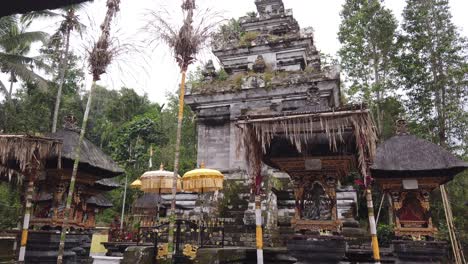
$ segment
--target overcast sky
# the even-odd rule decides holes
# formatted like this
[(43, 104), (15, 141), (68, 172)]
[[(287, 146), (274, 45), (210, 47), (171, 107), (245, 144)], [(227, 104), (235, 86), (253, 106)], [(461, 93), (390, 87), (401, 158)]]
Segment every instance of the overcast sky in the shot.
[[(127, 52), (119, 56), (117, 60), (103, 77), (100, 84), (112, 89), (118, 89), (123, 86), (133, 88), (140, 94), (147, 93), (151, 101), (163, 103), (167, 94), (175, 92), (180, 78), (179, 70), (166, 46), (160, 44), (157, 48), (145, 46), (138, 49), (142, 52)], [(285, 8), (291, 8), (301, 27), (313, 27), (315, 31), (315, 42), (318, 49), (326, 53), (335, 54), (340, 47), (337, 37), (337, 33), (340, 21), (339, 13), (344, 0), (284, 0)], [(121, 43), (126, 44), (134, 43), (134, 46), (141, 46), (141, 40), (151, 38), (150, 34), (140, 29), (145, 26), (148, 10), (163, 7), (172, 14), (174, 19), (180, 19), (177, 14), (172, 12), (180, 9), (181, 0), (121, 0), (121, 10), (114, 24), (116, 31), (115, 35)], [(98, 26), (102, 20), (105, 13), (105, 0), (96, 0), (87, 6), (84, 12), (80, 13), (80, 17), (84, 23), (88, 25), (88, 32), (95, 32), (90, 36), (86, 35), (82, 38), (77, 35), (73, 36), (73, 50), (79, 54), (85, 54), (85, 48), (97, 34), (99, 30)], [(211, 8), (221, 13), (224, 18), (240, 17), (251, 11), (256, 11), (253, 0), (197, 0), (197, 6), (207, 8)], [(461, 29), (464, 36), (468, 36), (468, 19), (466, 19), (466, 10), (468, 10), (468, 0), (450, 0), (453, 22)], [(58, 25), (56, 21), (47, 20), (33, 23), (33, 30), (43, 30), (51, 33), (55, 31)], [(385, 5), (390, 8), (399, 20), (404, 6), (404, 0), (386, 0)], [(198, 58), (198, 62), (203, 62), (211, 58), (209, 52), (203, 52)]]

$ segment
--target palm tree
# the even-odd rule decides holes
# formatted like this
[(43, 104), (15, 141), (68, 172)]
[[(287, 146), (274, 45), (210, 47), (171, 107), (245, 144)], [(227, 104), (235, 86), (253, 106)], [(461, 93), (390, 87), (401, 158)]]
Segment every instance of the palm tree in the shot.
[(63, 18), (58, 30), (52, 37), (51, 39), (53, 43), (56, 43), (57, 47), (63, 46), (64, 50), (60, 56), (60, 60), (58, 66), (58, 87), (57, 94), (54, 111), (52, 126), (52, 133), (56, 132), (58, 116), (60, 105), (62, 93), (63, 86), (65, 78), (65, 74), (68, 67), (70, 43), (70, 38), (72, 31), (76, 31), (81, 34), (85, 27), (82, 23), (79, 22), (79, 18), (76, 12), (84, 7), (85, 3), (80, 4), (72, 5), (71, 6), (61, 9), (61, 14), (56, 14), (52, 13), (52, 15), (57, 16), (62, 16)]
[(5, 84), (0, 79), (0, 90), (5, 96), (8, 106), (12, 108), (12, 96), (14, 84), (19, 79), (28, 82), (36, 83), (39, 88), (47, 89), (48, 84), (46, 80), (33, 70), (38, 69), (48, 71), (51, 69), (38, 57), (34, 57), (28, 56), (32, 43), (39, 42), (46, 42), (48, 35), (40, 31), (26, 31), (31, 21), (20, 20), (20, 16), (11, 16), (0, 18), (0, 69), (2, 73), (9, 75), (9, 89), (7, 89)]
[(42, 61), (40, 57), (31, 57), (27, 56), (30, 50), (31, 44), (35, 42), (45, 42), (48, 36), (45, 32), (39, 31), (29, 32), (27, 29), (29, 23), (24, 23), (19, 21), (18, 17), (14, 16), (15, 17), (8, 17), (0, 18), (0, 64), (2, 73), (10, 74), (10, 90), (7, 90), (4, 84), (0, 80), (0, 88), (5, 95), (7, 100), (11, 99), (12, 93), (12, 85), (16, 82), (18, 77), (24, 81), (31, 82), (35, 82), (42, 87), (47, 87), (47, 81), (36, 73), (34, 72), (34, 68), (36, 68), (48, 71), (50, 68)]
[[(168, 23), (168, 19), (163, 18), (160, 12), (150, 12), (151, 18), (146, 28), (152, 35), (154, 34), (160, 41), (165, 42), (173, 54), (181, 72), (181, 82), (179, 92), (179, 104), (178, 117), (174, 163), (174, 174), (172, 190), (172, 200), (171, 204), (168, 240), (168, 244), (169, 258), (172, 258), (172, 254), (174, 249), (174, 245), (173, 241), (174, 237), (175, 213), (177, 185), (177, 181), (179, 166), (183, 115), (184, 103), (186, 74), (189, 66), (194, 63), (197, 55), (207, 42), (213, 30), (220, 22), (207, 23), (207, 19), (211, 16), (208, 12), (204, 14), (203, 19), (198, 23), (194, 23), (194, 10), (196, 9), (195, 0), (182, 0), (182, 8), (184, 15), (182, 26), (178, 28)], [(150, 42), (155, 41), (152, 38)]]
[(80, 159), (81, 149), (86, 131), (87, 122), (92, 102), (94, 89), (96, 85), (96, 82), (100, 80), (102, 74), (105, 73), (114, 56), (110, 35), (111, 23), (114, 17), (119, 10), (120, 0), (107, 0), (107, 12), (104, 21), (101, 25), (101, 36), (94, 45), (89, 55), (89, 60), (90, 72), (93, 76), (92, 83), (88, 98), (84, 115), (78, 144), (76, 147), (74, 164), (66, 202), (66, 206), (61, 234), (57, 259), (57, 264), (62, 264), (65, 246), (65, 242), (71, 208), (75, 185)]

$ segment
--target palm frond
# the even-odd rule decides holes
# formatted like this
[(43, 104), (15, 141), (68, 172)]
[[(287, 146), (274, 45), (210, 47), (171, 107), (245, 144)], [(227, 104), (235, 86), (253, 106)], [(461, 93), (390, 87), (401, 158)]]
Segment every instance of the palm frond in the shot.
[(20, 21), (22, 23), (27, 23), (30, 21), (32, 21), (38, 19), (46, 19), (60, 16), (60, 14), (49, 10), (44, 10), (40, 11), (36, 11), (25, 14), (21, 16)]
[(48, 38), (48, 34), (44, 32), (40, 31), (35, 31), (31, 32), (25, 32), (17, 34), (12, 35), (0, 36), (0, 47), (3, 47), (4, 50), (9, 51), (13, 50), (19, 46), (28, 45), (35, 42), (41, 42), (45, 43), (46, 42)]
[(161, 41), (169, 46), (179, 66), (182, 70), (186, 70), (188, 65), (192, 64), (200, 50), (204, 48), (212, 34), (221, 21), (216, 18), (221, 16), (207, 9), (197, 13), (201, 15), (194, 14), (194, 3), (191, 1), (184, 1), (183, 7), (185, 19), (181, 27), (171, 24), (169, 19), (172, 15), (165, 10), (150, 11), (148, 22), (143, 29), (150, 33), (151, 39), (148, 41), (151, 45), (158, 41)]
[(7, 16), (5, 17), (1, 17), (0, 20), (0, 36), (2, 36), (6, 34), (10, 31), (11, 26), (17, 23), (17, 19), (16, 16)]
[[(9, 72), (14, 72), (18, 77), (24, 81), (29, 82), (36, 83), (41, 90), (46, 90), (48, 86), (48, 81), (36, 73), (34, 72), (33, 68), (35, 66), (46, 71), (51, 71), (51, 68), (40, 60), (36, 58), (32, 57), (27, 57), (19, 55), (0, 53), (0, 61), (2, 64), (3, 69)], [(34, 65), (33, 67), (30, 66)]]

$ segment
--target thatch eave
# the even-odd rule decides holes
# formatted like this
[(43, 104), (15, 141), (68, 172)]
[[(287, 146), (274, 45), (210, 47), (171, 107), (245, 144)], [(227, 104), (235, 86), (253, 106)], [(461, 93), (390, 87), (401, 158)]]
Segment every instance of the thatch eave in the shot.
[(113, 207), (113, 203), (107, 198), (103, 195), (102, 194), (98, 194), (96, 195), (91, 197), (86, 200), (86, 203), (90, 205), (93, 205), (100, 208), (109, 208)]
[(397, 135), (385, 141), (378, 146), (373, 164), (371, 169), (375, 177), (391, 177), (392, 173), (395, 177), (417, 175), (421, 176), (426, 175), (430, 176), (435, 175), (452, 177), (456, 174), (468, 168), (468, 163), (461, 160), (443, 148), (433, 143), (410, 134)]
[[(85, 138), (81, 147), (80, 168), (92, 171), (94, 170), (101, 178), (111, 178), (124, 173), (124, 170), (119, 167), (112, 159), (99, 148), (90, 141)], [(49, 137), (63, 140), (62, 157), (64, 161), (64, 168), (72, 164), (75, 158), (75, 149), (79, 142), (79, 133), (67, 129), (63, 129), (54, 133), (47, 134)]]
[(27, 176), (28, 170), (32, 164), (43, 163), (40, 165), (44, 165), (45, 160), (56, 158), (56, 159), (61, 155), (62, 147), (62, 141), (58, 139), (28, 135), (0, 135), (0, 178), (4, 178), (3, 176), (7, 175), (10, 180), (13, 173), (16, 176), (23, 175)]

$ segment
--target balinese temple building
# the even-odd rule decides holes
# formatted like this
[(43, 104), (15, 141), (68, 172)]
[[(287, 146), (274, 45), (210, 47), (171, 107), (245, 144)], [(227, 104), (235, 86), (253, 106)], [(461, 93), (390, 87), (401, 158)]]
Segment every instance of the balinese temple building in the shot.
[[(372, 180), (369, 167), (376, 154), (377, 134), (369, 112), (364, 105), (344, 105), (341, 99), (339, 67), (325, 67), (321, 65), (319, 52), (315, 46), (313, 30), (309, 28), (301, 29), (291, 10), (285, 8), (282, 0), (255, 0), (257, 11), (239, 19), (240, 29), (226, 27), (214, 38), (213, 51), (223, 71), (216, 70), (213, 62), (209, 60), (202, 72), (204, 81), (191, 84), (186, 95), (186, 104), (196, 113), (198, 134), (198, 164), (205, 162), (206, 166), (221, 171), (226, 177), (225, 187), (220, 197), (227, 196), (238, 204), (230, 204), (222, 217), (229, 218), (230, 224), (226, 226), (226, 245), (255, 247), (255, 228), (252, 185), (262, 190), (262, 219), (264, 230), (263, 239), (265, 247), (287, 247), (287, 253), (301, 263), (369, 263), (373, 261), (369, 231), (361, 227), (356, 219), (357, 211), (357, 191), (352, 187), (353, 175), (358, 175), (364, 184), (371, 184)], [(423, 220), (404, 223), (405, 212), (396, 231), (397, 235), (418, 223), (428, 231), (433, 230), (428, 214), (418, 215)], [(382, 253), (384, 260), (390, 263), (402, 263), (390, 249)], [(452, 174), (439, 174), (438, 182), (433, 177), (430, 186), (434, 187), (447, 181)], [(426, 183), (429, 179), (418, 180), (420, 187), (428, 192), (432, 190)], [(414, 202), (414, 194), (397, 198)], [(390, 183), (390, 179), (378, 178), (379, 182)], [(425, 193), (416, 194), (418, 202)], [(265, 253), (271, 262), (274, 258)], [(235, 194), (230, 193), (230, 188), (234, 188)], [(429, 206), (425, 200), (423, 208)]]
[[(198, 163), (205, 162), (207, 167), (222, 171), (226, 180), (225, 193), (229, 191), (229, 186), (240, 185), (242, 190), (238, 195), (247, 202), (232, 205), (234, 211), (243, 210), (241, 214), (229, 214), (234, 220), (236, 232), (225, 235), (231, 238), (227, 245), (255, 246), (255, 232), (247, 230), (245, 234), (239, 234), (238, 230), (245, 230), (245, 225), (254, 227), (253, 200), (251, 189), (254, 180), (260, 182), (258, 175), (263, 175), (263, 222), (265, 226), (264, 240), (265, 246), (290, 246), (302, 256), (305, 264), (313, 258), (316, 263), (333, 263), (345, 257), (345, 242), (343, 234), (351, 229), (360, 229), (356, 219), (356, 189), (342, 184), (351, 173), (361, 171), (360, 161), (368, 159), (375, 151), (376, 134), (368, 110), (362, 105), (343, 105), (341, 99), (339, 67), (322, 67), (311, 27), (301, 30), (290, 9), (285, 9), (282, 0), (256, 0), (257, 14), (240, 18), (241, 32), (228, 29), (214, 39), (213, 51), (228, 77), (219, 76), (212, 62), (208, 63), (203, 71), (204, 82), (193, 84), (186, 97), (186, 102), (197, 115), (198, 143)], [(281, 189), (270, 182), (280, 183)]]
[[(431, 200), (432, 194), (439, 186), (448, 182), (456, 175), (468, 168), (468, 163), (460, 160), (452, 154), (438, 145), (409, 134), (404, 120), (398, 120), (397, 125), (397, 131), (395, 136), (385, 141), (378, 147), (375, 159), (371, 168), (372, 173), (383, 193), (391, 197), (391, 207), (395, 225), (394, 234), (400, 240), (394, 241), (395, 253), (402, 259), (408, 262), (415, 261), (439, 261), (446, 264), (447, 246), (445, 242), (434, 240), (438, 231), (432, 220), (431, 213)], [(417, 250), (424, 247), (423, 251)]]
[[(74, 160), (75, 149), (78, 144), (79, 136), (79, 129), (74, 118), (68, 117), (63, 129), (46, 135), (47, 138), (61, 142), (61, 167), (57, 164), (59, 159), (56, 152), (45, 160), (41, 171), (34, 184), (33, 206), (30, 224), (30, 234), (27, 242), (26, 263), (55, 263), (56, 261), (60, 233), (55, 232), (63, 227), (63, 217)], [(82, 144), (81, 155), (72, 206), (71, 218), (69, 222), (71, 233), (67, 235), (65, 261), (79, 261), (88, 259), (92, 232), (96, 225), (96, 215), (104, 209), (114, 206), (104, 195), (108, 191), (121, 187), (113, 178), (124, 172), (113, 160), (86, 138)]]
[[(112, 207), (112, 204), (103, 194), (121, 186), (113, 178), (124, 172), (115, 162), (100, 149), (87, 139), (84, 139), (81, 150), (80, 163), (75, 188), (75, 193), (72, 201), (72, 219), (69, 224), (73, 229), (90, 229), (95, 227), (95, 214), (105, 208)], [(71, 177), (74, 160), (75, 147), (78, 146), (79, 136), (79, 129), (76, 125), (74, 117), (69, 117), (66, 121), (63, 129), (53, 133), (47, 134), (48, 137), (58, 139), (63, 142), (62, 153), (62, 170), (57, 169), (57, 158), (50, 159), (45, 168), (45, 172), (39, 179), (37, 186), (37, 192), (41, 197), (50, 198), (47, 203), (41, 202), (35, 205), (35, 214), (30, 223), (35, 226), (43, 229), (47, 227), (52, 228), (61, 227), (68, 190), (69, 181)]]

